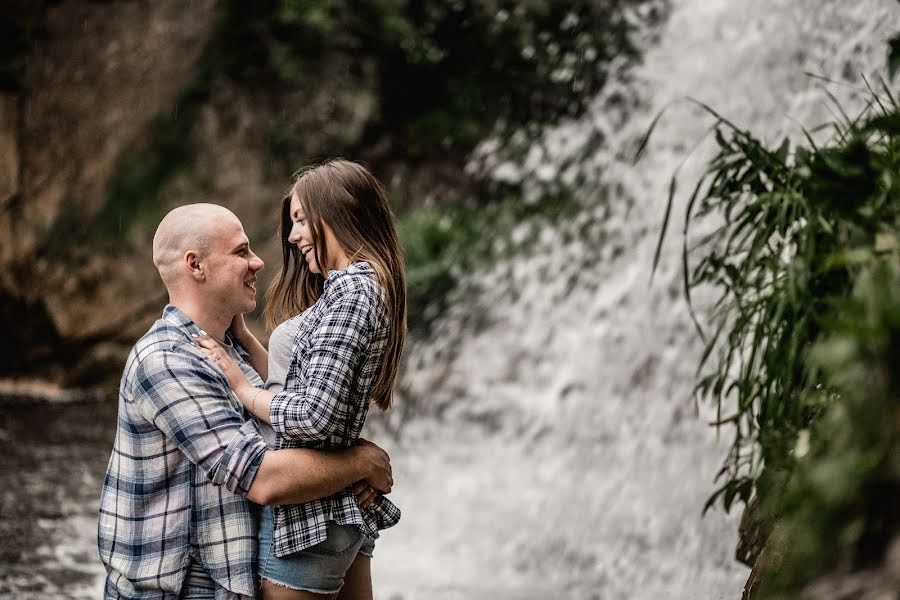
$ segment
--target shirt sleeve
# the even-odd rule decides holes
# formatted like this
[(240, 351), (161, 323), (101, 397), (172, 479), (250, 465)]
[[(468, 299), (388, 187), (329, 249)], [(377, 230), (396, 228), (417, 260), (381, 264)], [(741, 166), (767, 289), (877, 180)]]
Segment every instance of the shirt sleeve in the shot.
[(205, 363), (203, 358), (186, 352), (157, 350), (143, 359), (136, 370), (137, 382), (135, 400), (142, 415), (195, 464), (204, 472), (212, 484), (222, 486), (239, 495), (246, 496), (262, 461), (266, 446), (256, 424), (252, 419), (246, 420), (231, 399), (226, 380)]
[(313, 442), (325, 441), (350, 414), (355, 414), (356, 407), (351, 406), (353, 390), (363, 356), (369, 346), (371, 331), (369, 324), (374, 306), (372, 300), (362, 286), (352, 284), (348, 275), (335, 280), (333, 287), (337, 288), (324, 311), (322, 319), (310, 335), (309, 353), (297, 380), (300, 389), (280, 392), (271, 400), (270, 419), (273, 429), (285, 438)]

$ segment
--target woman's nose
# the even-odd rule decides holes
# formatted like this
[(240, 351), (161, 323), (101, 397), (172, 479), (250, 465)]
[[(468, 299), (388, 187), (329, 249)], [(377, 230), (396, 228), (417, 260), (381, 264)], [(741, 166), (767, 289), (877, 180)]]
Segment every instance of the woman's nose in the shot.
[(288, 236), (288, 242), (295, 244), (299, 242), (301, 236), (300, 235), (299, 227), (295, 224), (292, 228)]

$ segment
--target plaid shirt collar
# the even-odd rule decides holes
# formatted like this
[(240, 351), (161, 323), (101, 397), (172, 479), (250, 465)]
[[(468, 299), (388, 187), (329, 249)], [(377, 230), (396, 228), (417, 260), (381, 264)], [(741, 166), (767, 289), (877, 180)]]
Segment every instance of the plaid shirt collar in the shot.
[(374, 269), (367, 261), (356, 261), (349, 264), (345, 270), (340, 270), (334, 269), (330, 270), (328, 275), (325, 280), (324, 287), (326, 289), (332, 285), (336, 279), (346, 274), (355, 274), (357, 273), (371, 275), (376, 274)]
[[(173, 305), (167, 303), (162, 315), (162, 319), (184, 331), (185, 337), (188, 341), (192, 341), (190, 336), (193, 332), (199, 334), (201, 327), (180, 309)], [(230, 331), (226, 331), (224, 339), (227, 346), (234, 346), (234, 341)], [(241, 354), (245, 353), (238, 350)]]

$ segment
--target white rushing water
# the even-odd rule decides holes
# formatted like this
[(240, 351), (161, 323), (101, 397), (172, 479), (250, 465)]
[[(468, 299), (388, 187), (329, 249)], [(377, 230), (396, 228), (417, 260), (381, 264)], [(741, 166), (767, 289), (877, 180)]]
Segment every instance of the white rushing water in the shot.
[[(771, 144), (835, 117), (821, 82), (803, 74), (809, 72), (849, 84), (827, 85), (850, 114), (862, 107), (863, 73), (875, 82), (884, 64), (887, 38), (900, 29), (900, 5), (894, 0), (680, 0), (631, 82), (608, 88), (585, 117), (550, 130), (543, 148), (537, 144), (524, 165), (496, 165), (497, 177), (514, 177), (523, 170), (536, 180), (571, 176), (560, 166), (573, 157), (588, 177), (580, 192), (588, 208), (567, 224), (540, 229), (520, 228), (512, 236), (532, 249), (466, 275), (470, 291), (457, 297), (430, 344), (409, 347), (411, 367), (403, 374), (404, 397), (414, 398), (441, 418), (418, 418), (405, 425), (399, 442), (387, 442), (396, 470), (395, 500), (405, 512), (400, 524), (382, 536), (374, 563), (376, 598), (459, 598), (738, 599), (749, 570), (733, 560), (739, 511), (700, 513), (730, 439), (727, 431), (717, 444), (715, 433), (695, 412), (690, 396), (700, 347), (680, 293), (680, 212), (676, 206), (673, 229), (653, 285), (647, 285), (670, 177), (710, 127), (712, 119), (685, 103), (674, 105), (658, 125), (644, 161), (633, 167), (624, 156), (663, 105), (692, 95)], [(682, 169), (681, 189), (691, 188), (711, 147), (705, 143)], [(608, 100), (617, 90), (644, 103), (625, 121)], [(589, 140), (600, 131), (607, 142), (587, 152)], [(468, 325), (474, 314), (485, 326)]]

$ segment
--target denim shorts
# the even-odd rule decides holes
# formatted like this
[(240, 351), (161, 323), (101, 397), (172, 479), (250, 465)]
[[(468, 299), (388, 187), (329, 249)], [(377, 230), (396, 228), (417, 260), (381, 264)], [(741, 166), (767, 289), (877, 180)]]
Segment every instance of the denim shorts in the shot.
[(359, 553), (372, 557), (375, 541), (365, 536), (356, 525), (341, 525), (331, 521), (327, 523), (327, 538), (318, 544), (298, 552), (280, 558), (275, 554), (273, 542), (273, 510), (271, 506), (263, 506), (261, 514), (259, 531), (258, 572), (261, 578), (289, 588), (323, 594), (335, 594), (344, 585), (344, 576)]

